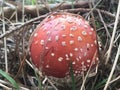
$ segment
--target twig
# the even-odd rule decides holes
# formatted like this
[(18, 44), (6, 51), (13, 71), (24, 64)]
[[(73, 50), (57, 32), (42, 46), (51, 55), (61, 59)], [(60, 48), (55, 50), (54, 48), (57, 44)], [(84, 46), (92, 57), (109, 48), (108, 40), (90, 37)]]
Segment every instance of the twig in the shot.
[[(107, 27), (112, 28), (112, 27), (114, 24), (114, 22), (106, 25)], [(97, 32), (101, 31), (102, 29), (103, 31), (105, 27), (99, 27), (101, 28), (97, 29)]]
[(28, 65), (40, 75), (40, 77), (43, 77), (41, 71), (40, 71), (32, 64), (26, 59), (27, 60), (25, 60)]
[(6, 31), (6, 33), (3, 33), (0, 37), (0, 39), (5, 38), (3, 37), (10, 36), (8, 35), (15, 33), (13, 32), (17, 32), (17, 31), (25, 26), (30, 24), (36, 21), (46, 17), (48, 14), (47, 14), (40, 16), (36, 18), (30, 20), (26, 22), (20, 26), (17, 27), (9, 31)]
[(36, 0), (36, 8), (37, 16), (41, 16), (39, 14), (39, 11), (38, 0)]
[(108, 29), (106, 24), (105, 23), (101, 14), (99, 10), (98, 11), (99, 16), (101, 20), (101, 21), (103, 24), (105, 28), (107, 34), (111, 39), (111, 36)]
[(120, 37), (120, 33), (114, 41), (115, 44)]
[[(62, 10), (60, 11), (72, 12), (72, 13), (75, 12), (73, 13), (84, 12), (88, 12), (92, 10), (88, 8), (77, 8), (75, 9), (68, 9)], [(94, 9), (93, 12), (93, 13), (97, 13), (98, 10), (103, 14), (104, 14), (112, 18), (115, 18), (115, 15), (107, 11), (99, 9)]]
[(50, 79), (49, 78), (47, 79), (50, 85), (56, 90), (58, 90), (56, 86), (52, 83)]
[(115, 60), (113, 64), (113, 66), (109, 76), (105, 86), (104, 89), (105, 90), (107, 90), (107, 88), (113, 75), (115, 68), (116, 67), (119, 56), (120, 52), (120, 43), (118, 49), (115, 59)]
[[(47, 13), (52, 10), (53, 11), (59, 10), (60, 8), (60, 10), (67, 9), (71, 8), (71, 2), (67, 3), (62, 4), (64, 3), (62, 3), (48, 4), (44, 1), (46, 0), (43, 0), (43, 4), (38, 5), (36, 9), (36, 5), (25, 5), (24, 7), (26, 16), (27, 15), (31, 15), (31, 17), (33, 17), (37, 16), (39, 10), (39, 12), (40, 16), (42, 13), (42, 15), (46, 13)], [(21, 3), (16, 3), (14, 1), (11, 1), (7, 3), (15, 3), (15, 5), (14, 4), (10, 4), (14, 6), (15, 6), (16, 4), (16, 8), (15, 7), (13, 8), (8, 6), (3, 8), (4, 10), (5, 16), (6, 18), (10, 18), (11, 16), (16, 10), (17, 8), (18, 13), (17, 11), (19, 17), (22, 17), (22, 8), (23, 8)], [(77, 8), (83, 7), (82, 8), (88, 7), (88, 5), (89, 1), (80, 1), (82, 2), (74, 3), (74, 7)], [(0, 14), (0, 18), (1, 16), (3, 14)], [(11, 18), (14, 19), (14, 17)], [(36, 10), (37, 8), (38, 10)]]
[(50, 7), (46, 1), (42, 0), (42, 2), (45, 6), (49, 12), (51, 12), (51, 8)]
[(6, 90), (11, 90), (13, 89), (6, 86), (1, 83), (0, 82), (0, 86), (4, 88)]
[(107, 64), (110, 57), (110, 55), (111, 53), (114, 40), (116, 31), (117, 30), (117, 26), (119, 18), (120, 10), (120, 0), (119, 1), (117, 12), (114, 26), (111, 40), (110, 45), (108, 51), (106, 60), (105, 64)]
[[(7, 52), (7, 48), (6, 37), (4, 37), (4, 44), (5, 54), (4, 52), (5, 56), (5, 71), (8, 72), (8, 63)], [(2, 20), (3, 28), (3, 33), (5, 34), (6, 33), (5, 28), (5, 21), (4, 16), (3, 5), (1, 8), (2, 13), (2, 17), (3, 21)]]
[(85, 85), (85, 83), (89, 74), (93, 64), (93, 62), (95, 59), (95, 57), (97, 53), (97, 51), (95, 51), (95, 53), (92, 59), (91, 65), (90, 66), (87, 72), (86, 76), (85, 76), (82, 84), (80, 90), (83, 90)]
[(109, 84), (110, 84), (120, 79), (120, 74), (118, 77), (110, 81)]
[[(0, 39), (4, 38), (4, 37), (8, 36), (13, 33), (17, 31), (25, 26), (30, 24), (36, 21), (40, 20), (44, 18), (48, 15), (50, 14), (48, 13), (44, 15), (42, 15), (40, 16), (30, 20), (26, 22), (22, 25), (15, 28), (12, 30), (8, 31), (7, 30), (5, 34), (0, 35)], [(71, 13), (75, 12), (73, 13), (80, 12), (88, 12), (92, 9), (82, 8), (78, 8), (76, 9), (72, 9), (60, 10), (60, 11), (73, 12)], [(98, 9), (94, 9), (93, 12), (97, 12), (99, 10), (100, 12), (113, 18), (115, 18), (115, 15), (107, 11), (103, 10)]]
[[(0, 84), (2, 84), (0, 86), (2, 85), (2, 87), (6, 88), (6, 90), (12, 90), (12, 88), (8, 88), (8, 87), (6, 88), (6, 86), (11, 86), (12, 87), (11, 83), (8, 82), (0, 79)], [(20, 90), (30, 90), (30, 89), (24, 87), (19, 85), (20, 88)], [(5, 86), (5, 85), (7, 85)], [(3, 85), (4, 85), (4, 86)], [(8, 88), (8, 89), (7, 89)]]
[[(96, 27), (95, 22), (94, 15), (92, 11), (93, 10), (91, 3), (89, 3), (89, 6), (91, 10), (89, 13), (90, 13), (91, 13), (92, 21), (93, 26), (96, 33)], [(89, 14), (86, 16), (88, 17)]]
[(24, 24), (25, 16), (24, 17), (25, 12), (24, 5), (25, 5), (24, 0), (22, 0), (22, 21)]
[[(97, 4), (93, 6), (95, 7), (91, 8), (91, 9), (85, 18), (87, 18), (91, 12), (93, 12), (94, 9), (98, 6), (101, 1), (102, 0), (100, 0), (96, 3)], [(92, 3), (92, 0), (91, 1)]]
[(35, 68), (33, 66), (27, 59), (25, 60), (28, 65), (33, 69)]
[(19, 77), (17, 76), (20, 75), (21, 72), (23, 67), (24, 67), (26, 57), (26, 53), (25, 53), (23, 58), (20, 64), (20, 66), (16, 75), (15, 74), (15, 78)]

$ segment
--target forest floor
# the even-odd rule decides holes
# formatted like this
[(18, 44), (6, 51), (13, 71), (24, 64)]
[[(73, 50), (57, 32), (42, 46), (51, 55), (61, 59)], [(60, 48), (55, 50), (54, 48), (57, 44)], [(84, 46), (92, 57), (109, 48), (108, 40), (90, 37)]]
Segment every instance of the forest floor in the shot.
[[(120, 90), (120, 36), (120, 0), (84, 0), (48, 0), (13, 0), (5, 0), (3, 3), (2, 0), (0, 2), (1, 9), (0, 16), (0, 90)], [(57, 79), (52, 77), (48, 77), (41, 74), (41, 72), (36, 69), (32, 63), (30, 59), (30, 56), (28, 52), (29, 39), (32, 33), (36, 27), (44, 18), (48, 16), (49, 13), (57, 12), (59, 11), (64, 12), (68, 12), (78, 14), (84, 17), (96, 31), (97, 33), (99, 48), (99, 62), (98, 66), (95, 71), (91, 71), (88, 76), (76, 78), (78, 79), (75, 81), (76, 89), (73, 88), (71, 83), (65, 81), (69, 81), (68, 80), (64, 78), (65, 79)]]

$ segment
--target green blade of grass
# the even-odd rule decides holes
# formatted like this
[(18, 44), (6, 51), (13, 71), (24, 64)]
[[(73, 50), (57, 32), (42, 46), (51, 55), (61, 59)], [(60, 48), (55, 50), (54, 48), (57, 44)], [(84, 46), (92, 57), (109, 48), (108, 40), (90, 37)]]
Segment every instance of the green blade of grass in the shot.
[(93, 90), (95, 90), (99, 89), (104, 86), (107, 80), (108, 79), (105, 79), (99, 83), (95, 86)]
[(31, 0), (32, 5), (35, 5), (36, 1), (37, 0)]
[(38, 84), (39, 90), (43, 90), (41, 81), (36, 71), (34, 70), (36, 78), (37, 78), (38, 82)]
[(72, 81), (72, 90), (76, 90), (75, 82), (73, 69), (72, 62), (70, 62), (70, 73)]
[(11, 77), (5, 72), (0, 69), (0, 74), (12, 84), (15, 89), (16, 87), (16, 90), (19, 90), (19, 87), (15, 80)]
[(74, 0), (71, 0), (72, 5), (72, 9), (74, 9)]

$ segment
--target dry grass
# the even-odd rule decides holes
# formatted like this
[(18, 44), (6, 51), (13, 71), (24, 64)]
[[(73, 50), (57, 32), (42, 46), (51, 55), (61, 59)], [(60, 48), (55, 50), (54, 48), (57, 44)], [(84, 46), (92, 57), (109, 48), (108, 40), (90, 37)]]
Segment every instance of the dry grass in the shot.
[[(14, 19), (6, 18), (3, 11), (5, 6), (1, 6), (1, 16), (0, 21), (1, 19), (0, 28), (0, 69), (7, 73), (19, 84), (20, 90), (40, 90), (42, 86), (44, 90), (72, 90), (71, 84), (71, 80), (67, 78), (62, 79), (58, 79), (45, 76), (41, 75), (43, 74), (35, 68), (30, 59), (30, 57), (28, 53), (28, 43), (31, 34), (37, 25), (51, 12), (46, 12), (45, 14), (41, 14), (38, 12), (39, 8), (39, 2), (35, 2), (36, 7), (37, 17), (34, 17), (34, 18), (29, 15), (24, 12), (26, 12), (25, 8), (22, 8), (22, 17), (19, 17), (19, 13), (16, 13), (17, 9), (15, 9), (14, 13), (10, 17), (16, 16), (15, 17)], [(57, 8), (53, 9), (55, 10), (58, 9), (58, 11), (64, 11), (78, 14), (82, 15), (85, 19), (89, 21), (91, 25), (95, 28), (98, 36), (99, 50), (99, 57), (100, 61), (98, 65), (95, 70), (91, 71), (90, 69), (88, 72), (85, 76), (83, 75), (79, 77), (75, 77), (75, 82), (77, 90), (120, 90), (120, 56), (120, 24), (120, 2), (112, 0), (96, 0), (99, 2), (94, 2), (88, 3), (86, 7), (78, 7), (71, 8), (71, 7), (66, 9), (66, 7), (61, 9), (60, 9), (63, 3), (64, 2), (60, 2)], [(7, 90), (12, 90), (14, 86), (7, 80), (1, 76), (0, 77), (0, 89)], [(53, 10), (49, 7), (49, 3), (44, 2), (43, 4), (45, 5), (48, 10), (48, 11), (52, 11)], [(21, 3), (22, 7), (26, 7), (25, 6), (24, 0)], [(70, 3), (74, 5), (76, 3)], [(78, 1), (80, 0), (76, 0), (76, 2)]]

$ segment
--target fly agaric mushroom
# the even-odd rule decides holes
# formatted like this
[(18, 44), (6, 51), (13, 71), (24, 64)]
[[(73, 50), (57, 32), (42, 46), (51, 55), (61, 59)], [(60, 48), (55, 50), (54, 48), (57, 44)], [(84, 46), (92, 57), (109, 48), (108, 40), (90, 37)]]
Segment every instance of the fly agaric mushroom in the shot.
[(54, 13), (45, 18), (38, 26), (34, 32), (33, 33), (30, 40), (30, 55), (34, 65), (39, 69), (46, 75), (55, 77), (59, 78), (63, 78), (70, 74), (70, 62), (71, 62), (73, 70), (74, 75), (78, 75), (83, 73), (87, 71), (90, 67), (96, 65), (96, 64), (98, 61), (98, 48), (96, 36), (96, 32), (93, 29), (89, 24), (88, 22), (84, 20), (81, 16), (74, 14), (62, 12), (63, 13), (59, 12), (60, 13)]

